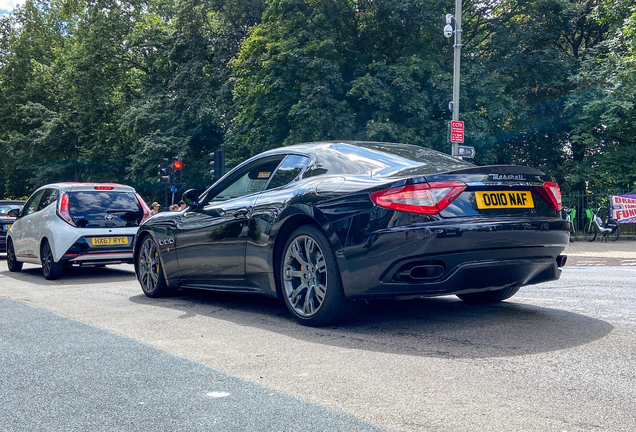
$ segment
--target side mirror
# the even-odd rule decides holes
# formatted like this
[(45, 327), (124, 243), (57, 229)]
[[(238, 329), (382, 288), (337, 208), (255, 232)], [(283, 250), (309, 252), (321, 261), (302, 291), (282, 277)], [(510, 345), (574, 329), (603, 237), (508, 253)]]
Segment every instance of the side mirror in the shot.
[(198, 191), (195, 189), (190, 189), (185, 192), (184, 192), (182, 196), (182, 200), (190, 207), (194, 208), (198, 208), (198, 204), (199, 204), (198, 200), (199, 196)]
[(20, 213), (20, 209), (12, 209), (7, 212), (7, 216), (11, 217), (16, 218), (18, 217)]

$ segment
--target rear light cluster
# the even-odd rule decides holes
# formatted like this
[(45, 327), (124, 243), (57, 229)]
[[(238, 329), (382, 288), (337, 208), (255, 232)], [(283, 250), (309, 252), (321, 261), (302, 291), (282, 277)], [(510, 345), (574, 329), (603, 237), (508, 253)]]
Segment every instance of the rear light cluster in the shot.
[(537, 187), (536, 189), (539, 194), (545, 199), (553, 210), (558, 211), (562, 210), (562, 198), (560, 188), (557, 183), (551, 182), (545, 182), (542, 187)]
[(77, 226), (70, 215), (69, 208), (69, 194), (65, 192), (61, 192), (61, 195), (59, 200), (58, 213), (61, 218), (72, 226)]
[(467, 185), (461, 182), (434, 182), (409, 185), (394, 188), (387, 190), (371, 193), (370, 197), (376, 205), (389, 209), (413, 213), (426, 214), (431, 215), (439, 213), (450, 204), (466, 189)]
[[(439, 213), (450, 204), (466, 189), (467, 185), (461, 182), (435, 182), (409, 185), (376, 192), (370, 194), (372, 201), (380, 207), (406, 212), (433, 215)], [(536, 191), (550, 206), (554, 210), (559, 212), (562, 208), (562, 199), (559, 185), (553, 182), (545, 182), (542, 186), (536, 187)]]
[(141, 196), (137, 193), (136, 192), (136, 197), (143, 211), (143, 217), (140, 223), (140, 225), (144, 223), (150, 216), (150, 210), (145, 202)]

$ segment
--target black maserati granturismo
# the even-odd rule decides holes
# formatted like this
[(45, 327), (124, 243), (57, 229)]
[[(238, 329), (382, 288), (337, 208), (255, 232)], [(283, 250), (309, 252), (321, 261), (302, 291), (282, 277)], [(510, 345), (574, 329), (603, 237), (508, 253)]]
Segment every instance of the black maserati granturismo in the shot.
[(142, 224), (134, 243), (135, 270), (145, 295), (156, 298), (180, 287), (240, 293), (257, 293), (283, 299), (292, 315), (303, 325), (320, 326), (345, 321), (357, 312), (364, 298), (456, 295), (467, 303), (495, 303), (513, 296), (521, 286), (559, 279), (566, 257), (561, 254), (568, 243), (568, 223), (560, 218), (561, 202), (560, 187), (539, 170), (517, 165), (478, 166), (424, 147), (391, 143), (340, 141), (294, 145), (265, 152), (241, 163), (200, 195), (195, 189), (184, 192), (185, 211), (159, 213)]

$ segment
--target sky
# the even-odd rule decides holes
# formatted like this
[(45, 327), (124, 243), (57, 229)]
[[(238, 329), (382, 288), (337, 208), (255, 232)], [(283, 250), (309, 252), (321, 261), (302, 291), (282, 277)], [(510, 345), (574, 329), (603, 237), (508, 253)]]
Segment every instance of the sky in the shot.
[(24, 0), (0, 0), (0, 16), (7, 14), (12, 11), (15, 6), (24, 3)]

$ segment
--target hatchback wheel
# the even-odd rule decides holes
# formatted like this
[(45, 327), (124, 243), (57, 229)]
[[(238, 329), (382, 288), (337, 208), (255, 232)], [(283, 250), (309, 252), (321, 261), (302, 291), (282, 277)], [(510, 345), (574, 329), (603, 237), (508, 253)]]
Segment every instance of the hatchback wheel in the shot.
[(322, 326), (342, 322), (354, 316), (358, 311), (360, 306), (358, 302), (347, 300), (344, 295), (340, 273), (333, 250), (326, 237), (319, 229), (313, 226), (303, 226), (294, 231), (286, 243), (281, 259), (280, 274), (281, 288), (286, 305), (292, 314), (301, 324), (311, 326)]
[(42, 245), (41, 250), (41, 260), (43, 275), (47, 280), (55, 280), (60, 278), (62, 271), (64, 266), (63, 263), (55, 262), (51, 248), (49, 242), (45, 240)]
[(12, 241), (8, 238), (7, 247), (7, 266), (10, 272), (17, 272), (21, 271), (24, 263), (17, 261), (17, 259)]
[(142, 243), (138, 258), (135, 265), (135, 270), (143, 291), (146, 296), (154, 298), (165, 296), (169, 290), (161, 267), (161, 263), (158, 246), (151, 236), (146, 236)]

